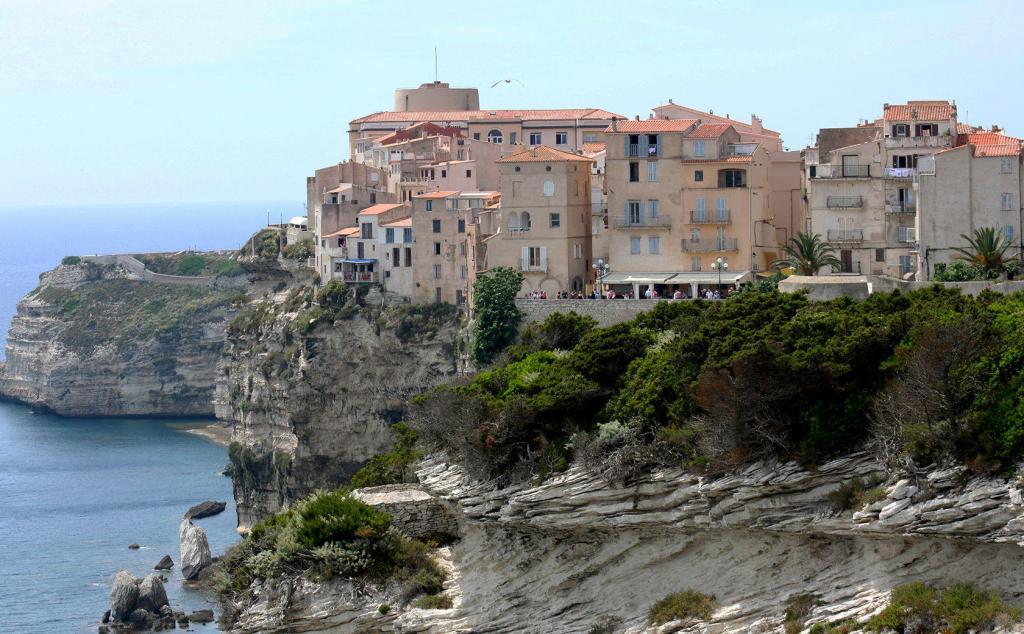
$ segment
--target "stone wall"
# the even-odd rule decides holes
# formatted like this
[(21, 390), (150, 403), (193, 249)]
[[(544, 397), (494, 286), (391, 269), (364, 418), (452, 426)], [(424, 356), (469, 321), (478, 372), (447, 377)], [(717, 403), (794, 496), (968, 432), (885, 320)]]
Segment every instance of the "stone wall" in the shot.
[(938, 285), (959, 289), (963, 294), (975, 296), (986, 290), (1002, 293), (1013, 293), (1024, 289), (1024, 281), (982, 281), (960, 282), (906, 281), (887, 276), (869, 275), (865, 276), (847, 275), (794, 276), (782, 280), (779, 285), (779, 291), (786, 292), (808, 291), (810, 300), (825, 301), (844, 296), (856, 299), (865, 299), (870, 293), (899, 291), (906, 292)]
[(432, 539), (448, 537), (458, 537), (460, 532), (456, 515), (446, 502), (428, 493), (419, 485), (404, 484), (363, 488), (355, 491), (353, 495), (367, 504), (391, 515), (394, 526), (410, 537), (421, 539)]
[(641, 313), (651, 309), (660, 301), (679, 301), (666, 299), (634, 300), (621, 299), (609, 300), (605, 299), (597, 300), (586, 299), (580, 300), (568, 300), (552, 299), (544, 300), (516, 299), (516, 305), (524, 313), (523, 324), (533, 321), (542, 321), (552, 314), (559, 312), (566, 313), (571, 311), (594, 318), (603, 327), (631, 320)]

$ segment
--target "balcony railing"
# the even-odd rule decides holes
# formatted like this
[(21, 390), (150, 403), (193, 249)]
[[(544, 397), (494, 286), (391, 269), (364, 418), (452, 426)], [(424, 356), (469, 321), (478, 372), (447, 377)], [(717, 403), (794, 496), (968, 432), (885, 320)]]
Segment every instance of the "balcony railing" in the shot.
[(508, 227), (505, 231), (505, 235), (507, 239), (526, 239), (530, 237), (530, 227)]
[(691, 210), (690, 215), (690, 224), (730, 224), (731, 220), (731, 210), (727, 209), (716, 209), (714, 210)]
[(831, 229), (827, 231), (827, 240), (830, 242), (859, 242), (863, 240), (863, 230), (855, 229), (847, 229), (831, 230)]
[(916, 213), (916, 202), (912, 201), (905, 201), (892, 204), (886, 204), (886, 212), (894, 214), (912, 214)]
[(711, 238), (707, 239), (682, 239), (681, 244), (681, 251), (691, 253), (724, 252), (733, 252), (738, 251), (738, 242), (737, 238)]
[(343, 278), (345, 282), (364, 283), (371, 283), (377, 281), (376, 272), (361, 272), (347, 271), (343, 273)]
[(816, 170), (816, 174), (815, 178), (866, 178), (870, 177), (870, 165), (866, 164), (851, 164), (835, 165), (819, 164)]
[(655, 157), (660, 155), (660, 146), (656, 144), (629, 144), (627, 148), (627, 157)]
[(531, 261), (521, 261), (521, 265), (520, 267), (523, 272), (546, 272), (548, 269), (548, 258), (541, 258)]
[(913, 179), (917, 174), (917, 168), (897, 167), (886, 167), (884, 170), (884, 177), (888, 179)]
[(919, 136), (897, 137), (890, 137), (885, 139), (885, 147), (888, 149), (903, 148), (928, 148), (951, 147), (955, 138), (951, 135), (940, 135), (936, 136)]
[(828, 208), (859, 208), (863, 207), (863, 196), (828, 196), (826, 202)]
[(640, 218), (621, 215), (613, 217), (612, 221), (612, 225), (617, 228), (646, 228), (665, 229), (671, 227), (671, 218), (666, 215), (661, 215), (654, 217), (645, 216)]

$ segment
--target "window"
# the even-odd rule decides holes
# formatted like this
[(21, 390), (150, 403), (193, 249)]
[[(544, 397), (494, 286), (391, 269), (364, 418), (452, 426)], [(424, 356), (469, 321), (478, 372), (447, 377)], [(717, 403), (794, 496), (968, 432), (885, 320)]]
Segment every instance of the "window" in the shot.
[(432, 233), (441, 233), (441, 219), (432, 219)]
[(531, 132), (529, 135), (529, 145), (540, 145), (542, 141), (541, 132)]
[(412, 228), (403, 228), (403, 243), (412, 243)]
[(560, 213), (549, 213), (549, 220), (550, 228), (560, 228)]
[(639, 163), (635, 161), (631, 161), (629, 164), (629, 182), (639, 182)]
[(472, 175), (472, 170), (466, 170), (465, 174), (467, 178), (470, 178)]
[(875, 262), (885, 262), (885, 249), (875, 249)]
[(507, 222), (507, 226), (510, 231), (514, 231), (520, 228), (518, 215), (513, 211), (509, 213)]
[(650, 254), (654, 255), (659, 254), (660, 250), (660, 238), (656, 236), (650, 236), (648, 239), (648, 249)]
[(658, 161), (647, 161), (647, 180), (650, 182), (658, 182)]
[(691, 229), (690, 241), (695, 243), (700, 242), (700, 229)]
[(593, 133), (588, 133), (584, 134), (584, 142), (587, 143), (593, 143), (597, 142), (597, 135)]
[(938, 136), (938, 125), (933, 123), (928, 124), (917, 124), (915, 127), (915, 136), (921, 137), (924, 136)]
[(701, 271), (701, 260), (699, 256), (691, 256), (691, 271)]
[(573, 243), (573, 257), (576, 259), (582, 259), (583, 251), (583, 245), (579, 243)]
[(658, 135), (654, 134), (648, 134), (647, 137), (647, 156), (658, 156), (660, 148), (659, 143), (659, 139)]
[(915, 239), (915, 232), (914, 227), (904, 226), (898, 226), (898, 242), (913, 242)]
[(372, 223), (361, 223), (361, 238), (366, 239), (373, 239), (372, 230), (373, 226)]
[(913, 271), (912, 256), (908, 255), (899, 255), (899, 266), (901, 275), (904, 274), (909, 273)]
[[(446, 169), (442, 169), (441, 172), (441, 178), (446, 178), (447, 176), (447, 171)], [(433, 180), (433, 178), (431, 175), (431, 180)]]
[(637, 201), (627, 201), (626, 206), (626, 225), (636, 225), (643, 224), (643, 214), (640, 201), (636, 200)]
[(456, 303), (457, 305), (461, 305), (465, 303), (465, 300), (462, 289), (456, 289), (455, 293)]
[(468, 276), (468, 268), (466, 264), (460, 264), (459, 269), (459, 278), (465, 280)]
[(695, 157), (703, 157), (705, 154), (705, 146), (704, 141), (693, 141), (693, 153)]
[(728, 212), (726, 206), (726, 201), (724, 197), (718, 197), (716, 200), (715, 219), (719, 221), (724, 221), (728, 219)]
[(412, 253), (411, 248), (408, 247), (404, 249), (404, 267), (412, 267)]
[(813, 178), (812, 179), (817, 177), (816, 170), (817, 166), (816, 165), (812, 165), (810, 166), (809, 167), (809, 178)]
[(1001, 173), (1008, 174), (1012, 173), (1012, 162), (1011, 158), (1007, 157), (1003, 157), (1001, 160)]
[[(473, 139), (476, 140), (480, 140), (481, 138), (481, 134), (478, 132), (474, 133), (473, 134)], [(440, 298), (438, 298), (438, 301), (440, 301)], [(440, 291), (438, 294), (440, 295)]]
[(460, 218), (457, 222), (457, 232), (460, 233), (465, 233), (465, 219)]
[(433, 251), (434, 255), (441, 255), (441, 243), (439, 242), (434, 242), (433, 245)]
[(442, 275), (442, 264), (433, 264), (433, 279), (441, 279)]
[(729, 169), (719, 170), (719, 187), (729, 188), (746, 187), (745, 177), (745, 170)]
[(1001, 197), (1002, 201), (1002, 210), (1013, 210), (1013, 193), (1003, 193)]
[(400, 267), (400, 257), (401, 249), (397, 248), (392, 248), (392, 267)]
[(696, 202), (693, 218), (694, 222), (704, 222), (706, 219), (706, 200), (702, 197), (698, 197), (695, 202)]
[(466, 256), (466, 243), (464, 242), (460, 242), (459, 245), (459, 256), (463, 256), (462, 257)]
[(641, 241), (640, 237), (630, 237), (630, 254), (640, 254), (640, 241)]
[(523, 211), (521, 217), (520, 226), (523, 231), (531, 229), (531, 220), (529, 212)]
[(543, 269), (545, 266), (544, 258), (546, 254), (546, 248), (542, 247), (530, 247), (527, 252), (528, 260), (527, 258), (528, 267), (532, 269)]
[(439, 286), (435, 290), (435, 300), (438, 304), (442, 302), (442, 290)]
[(555, 137), (555, 141), (556, 145), (568, 145), (568, 136), (567, 132), (556, 132)]
[(892, 128), (892, 132), (893, 136), (898, 137), (905, 137), (909, 136), (909, 126), (906, 124), (894, 124)]
[(517, 132), (513, 131), (509, 133), (509, 143), (514, 146), (517, 142)]
[(433, 207), (432, 208), (433, 201), (431, 200), (426, 200), (425, 205), (425, 210), (428, 211), (432, 211)]
[(655, 199), (650, 199), (652, 200), (648, 200), (648, 216), (651, 218), (657, 218), (659, 215), (659, 201)]
[(703, 182), (704, 178), (704, 174), (702, 170), (695, 170), (694, 175), (694, 181), (697, 182)]
[(901, 155), (899, 156), (893, 156), (892, 165), (893, 168), (916, 168), (918, 163), (918, 155)]
[(555, 194), (555, 186), (554, 182), (550, 180), (546, 180), (543, 184), (543, 197), (553, 197)]
[(390, 244), (395, 242), (395, 230), (392, 228), (386, 228), (385, 233), (385, 242)]
[(1004, 238), (1012, 243), (1014, 239), (1015, 235), (1014, 229), (1014, 225), (1008, 223), (1004, 228), (1003, 235), (1004, 233)]

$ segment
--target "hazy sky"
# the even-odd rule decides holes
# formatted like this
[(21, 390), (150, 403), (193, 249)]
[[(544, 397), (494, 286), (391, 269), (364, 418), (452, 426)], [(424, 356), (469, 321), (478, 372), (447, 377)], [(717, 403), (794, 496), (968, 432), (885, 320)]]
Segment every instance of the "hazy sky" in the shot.
[[(975, 124), (998, 124), (1023, 135), (1024, 2), (868, 1), (604, 2), (598, 1), (440, 2), (279, 0), (0, 0), (0, 204), (279, 200), (303, 198), (306, 174), (346, 157), (345, 130), (350, 119), (392, 106), (392, 90), (433, 80), (433, 46), (439, 47), (441, 81), (480, 88), (482, 107), (601, 107), (628, 116), (647, 115), (651, 106), (671, 99), (745, 120), (753, 111), (781, 133), (789, 149), (804, 148), (818, 127), (846, 125), (879, 115), (882, 102), (951, 98)], [(493, 88), (489, 85), (506, 77), (522, 81)]]

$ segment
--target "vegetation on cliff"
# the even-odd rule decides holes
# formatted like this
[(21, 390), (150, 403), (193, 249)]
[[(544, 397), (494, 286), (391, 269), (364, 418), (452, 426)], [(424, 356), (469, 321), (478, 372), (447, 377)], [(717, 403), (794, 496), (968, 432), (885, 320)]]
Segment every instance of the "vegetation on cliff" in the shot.
[(487, 273), (480, 275), (474, 284), (474, 310), (476, 322), (472, 344), (473, 355), (477, 362), (485, 364), (491, 362), (497, 354), (515, 340), (521, 315), (514, 301), (521, 287), (523, 279), (522, 273), (507, 267), (498, 267)]
[(625, 477), (654, 463), (722, 470), (765, 456), (793, 458), (812, 464), (871, 443), (890, 464), (927, 463), (956, 458), (979, 471), (1006, 470), (1024, 453), (1024, 295), (984, 294), (976, 299), (938, 286), (910, 293), (875, 294), (860, 303), (846, 299), (811, 304), (803, 294), (751, 291), (720, 302), (665, 302), (632, 321), (601, 329), (582, 317), (558, 316), (528, 330), (495, 367), (461, 383), (441, 387), (415, 400), (410, 422), (427, 448), (445, 450), (478, 477), (515, 478), (561, 468), (574, 456), (613, 465), (612, 476)]
[(133, 256), (143, 263), (151, 271), (163, 274), (181, 276), (222, 276), (231, 277), (244, 274), (245, 269), (232, 254), (222, 253), (211, 253), (180, 252), (176, 253), (140, 254)]
[(216, 565), (214, 587), (224, 598), (248, 590), (253, 581), (291, 575), (304, 575), (321, 580), (337, 577), (352, 578), (364, 583), (397, 584), (403, 603), (422, 595), (435, 595), (441, 592), (445, 574), (429, 556), (429, 547), (424, 543), (408, 538), (392, 526), (391, 517), (353, 497), (346, 489), (316, 493), (292, 504), (289, 508), (255, 525), (243, 541), (228, 551)]
[(969, 583), (953, 584), (941, 590), (920, 582), (915, 582), (896, 587), (892, 590), (889, 605), (868, 622), (868, 630), (904, 632), (913, 623), (913, 631), (950, 632), (954, 634), (990, 630), (1000, 625), (1004, 626), (1020, 620), (1020, 611), (1006, 604), (997, 593), (981, 589)]

